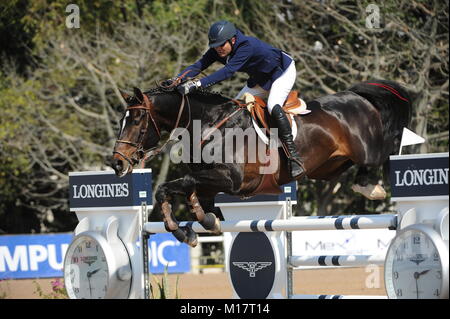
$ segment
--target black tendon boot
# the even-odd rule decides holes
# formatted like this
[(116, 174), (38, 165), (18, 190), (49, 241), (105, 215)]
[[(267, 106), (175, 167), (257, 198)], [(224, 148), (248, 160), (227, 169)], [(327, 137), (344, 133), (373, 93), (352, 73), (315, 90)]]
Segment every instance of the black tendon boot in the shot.
[(286, 115), (280, 106), (278, 104), (273, 107), (272, 111), (271, 116), (274, 119), (278, 129), (278, 136), (283, 144), (285, 145), (290, 155), (289, 161), (289, 165), (291, 176), (295, 179), (299, 178), (301, 175), (305, 173), (305, 169), (302, 160), (294, 143), (290, 125), (289, 121)]

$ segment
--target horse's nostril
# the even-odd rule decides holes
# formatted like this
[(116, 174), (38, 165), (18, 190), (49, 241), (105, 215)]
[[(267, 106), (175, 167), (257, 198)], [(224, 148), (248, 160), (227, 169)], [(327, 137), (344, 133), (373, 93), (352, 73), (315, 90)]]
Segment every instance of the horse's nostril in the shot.
[(112, 168), (117, 172), (121, 172), (123, 168), (123, 164), (122, 160), (118, 159), (114, 159), (112, 163)]

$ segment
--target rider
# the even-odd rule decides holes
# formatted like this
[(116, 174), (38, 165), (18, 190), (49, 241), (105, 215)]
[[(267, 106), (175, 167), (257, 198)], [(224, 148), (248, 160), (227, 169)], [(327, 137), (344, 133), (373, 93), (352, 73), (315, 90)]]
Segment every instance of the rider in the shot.
[(281, 107), (284, 103), (295, 82), (296, 76), (295, 61), (288, 55), (279, 49), (273, 47), (257, 38), (246, 36), (229, 21), (220, 21), (211, 25), (208, 35), (210, 49), (196, 62), (179, 73), (193, 78), (216, 61), (225, 64), (223, 68), (199, 80), (188, 80), (177, 87), (178, 91), (182, 94), (187, 94), (201, 87), (207, 87), (229, 78), (237, 71), (244, 72), (249, 75), (246, 86), (240, 91), (236, 98), (241, 98), (245, 92), (264, 98), (268, 97), (267, 104), (269, 112), (276, 123), (279, 137), (286, 146), (290, 155), (290, 170), (293, 178), (299, 178), (305, 171), (302, 160), (294, 143), (289, 122)]

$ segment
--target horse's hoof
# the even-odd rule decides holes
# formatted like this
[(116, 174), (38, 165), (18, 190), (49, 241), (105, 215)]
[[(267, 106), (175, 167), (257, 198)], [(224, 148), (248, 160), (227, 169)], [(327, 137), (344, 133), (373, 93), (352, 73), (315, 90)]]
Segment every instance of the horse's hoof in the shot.
[(220, 221), (216, 216), (214, 213), (206, 213), (203, 222), (201, 222), (201, 225), (207, 230), (211, 233), (217, 235), (221, 233), (221, 228)]
[(180, 227), (174, 231), (172, 233), (177, 240), (183, 243), (185, 243), (192, 247), (196, 247), (198, 243), (197, 235), (191, 228), (187, 226), (182, 226), (184, 227)]
[(185, 238), (184, 242), (190, 246), (192, 247), (196, 247), (198, 243), (198, 239), (197, 234), (193, 231), (191, 227), (185, 226), (184, 227), (180, 227), (185, 233)]
[(381, 185), (377, 184), (378, 185), (369, 185), (365, 186), (357, 185), (357, 184), (352, 186), (352, 191), (360, 193), (364, 196), (370, 200), (384, 200), (386, 197), (386, 193), (384, 189)]

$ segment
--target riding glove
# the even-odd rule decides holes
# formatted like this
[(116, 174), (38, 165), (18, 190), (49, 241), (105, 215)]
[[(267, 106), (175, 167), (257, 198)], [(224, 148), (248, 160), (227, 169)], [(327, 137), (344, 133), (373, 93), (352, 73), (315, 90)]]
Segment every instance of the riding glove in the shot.
[(174, 77), (169, 79), (168, 79), (161, 82), (161, 86), (166, 87), (164, 88), (168, 88), (174, 85), (174, 84), (178, 79), (178, 77)]
[(192, 92), (201, 87), (201, 82), (198, 80), (190, 80), (182, 84), (180, 84), (177, 88), (177, 89), (180, 93), (184, 95)]

